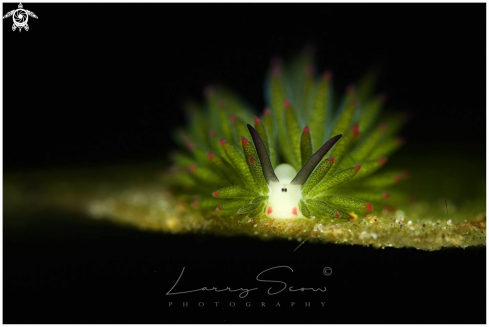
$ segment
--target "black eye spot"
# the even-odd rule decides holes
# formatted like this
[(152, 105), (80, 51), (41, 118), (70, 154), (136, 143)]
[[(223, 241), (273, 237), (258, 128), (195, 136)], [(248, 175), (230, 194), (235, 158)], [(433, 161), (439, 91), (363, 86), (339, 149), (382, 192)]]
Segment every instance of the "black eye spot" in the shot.
[(287, 188), (283, 189), (286, 191), (284, 192), (287, 192)]
[(285, 192), (285, 189), (283, 188), (280, 190), (283, 192)]

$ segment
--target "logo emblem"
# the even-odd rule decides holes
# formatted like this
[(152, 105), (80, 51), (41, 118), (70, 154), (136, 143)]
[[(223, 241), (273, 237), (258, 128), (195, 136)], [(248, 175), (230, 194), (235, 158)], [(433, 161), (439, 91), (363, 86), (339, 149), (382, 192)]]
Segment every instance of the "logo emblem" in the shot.
[(323, 273), (327, 276), (330, 276), (332, 273), (332, 268), (328, 267), (326, 267), (323, 269)]
[(27, 23), (28, 21), (28, 17), (30, 16), (37, 19), (39, 17), (32, 12), (28, 10), (23, 9), (23, 5), (19, 2), (18, 9), (10, 11), (10, 12), (3, 16), (4, 19), (9, 17), (12, 16), (13, 20), (12, 31), (14, 31), (18, 29), (20, 33), (23, 27), (27, 32), (29, 29), (29, 27)]

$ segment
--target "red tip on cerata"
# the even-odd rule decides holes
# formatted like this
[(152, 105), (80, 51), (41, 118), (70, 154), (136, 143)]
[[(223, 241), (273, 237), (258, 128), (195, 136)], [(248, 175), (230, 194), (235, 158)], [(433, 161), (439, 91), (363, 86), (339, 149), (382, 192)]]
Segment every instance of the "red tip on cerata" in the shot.
[(242, 144), (244, 145), (249, 142), (245, 137), (242, 137), (241, 140)]
[(254, 122), (255, 124), (259, 124), (261, 121), (256, 115), (254, 118)]
[(187, 143), (191, 142), (190, 141), (190, 139), (188, 135), (183, 135), (183, 140)]
[(385, 158), (380, 158), (379, 161), (381, 165), (384, 165), (387, 159)]
[(359, 124), (355, 124), (352, 128), (354, 135), (354, 137), (358, 137), (360, 134), (359, 128)]
[(340, 214), (338, 211), (335, 216), (338, 218), (342, 216)]
[(223, 146), (226, 142), (226, 140), (224, 139), (220, 139), (220, 145)]
[(271, 73), (272, 77), (276, 78), (279, 77), (280, 77), (281, 71), (281, 69), (279, 65), (276, 65), (272, 67)]
[(199, 206), (198, 205), (198, 203), (199, 202), (196, 201), (192, 202), (192, 206), (195, 207)]
[(368, 211), (372, 211), (373, 209), (373, 208), (372, 204), (368, 203), (366, 205), (366, 210)]
[(220, 205), (216, 208), (220, 211), (222, 211), (222, 205)]
[(207, 153), (208, 159), (212, 160), (215, 155), (215, 154), (211, 152), (212, 153), (208, 153), (208, 155)]
[(384, 199), (388, 199), (390, 196), (390, 194), (388, 193), (384, 193), (383, 196)]
[(297, 209), (297, 207), (295, 207), (292, 209), (292, 213), (293, 215), (297, 215), (298, 214)]
[(242, 214), (240, 213), (242, 212), (240, 208), (237, 212), (238, 214)]
[(309, 64), (307, 65), (305, 70), (307, 75), (312, 76), (314, 73), (315, 69), (313, 65), (311, 64)]
[(387, 127), (388, 126), (384, 123), (381, 123), (379, 127), (381, 131), (385, 131)]
[(397, 183), (401, 181), (401, 176), (397, 175), (395, 176), (394, 177), (394, 181)]
[(281, 62), (282, 62), (280, 58), (278, 57), (276, 57), (272, 59), (272, 67), (271, 71), (272, 77), (279, 77), (281, 73)]
[(335, 161), (334, 157), (329, 157), (328, 160), (332, 163), (336, 162)]
[(230, 116), (230, 120), (233, 122), (235, 122), (237, 118), (234, 114)]
[(267, 212), (267, 214), (271, 214), (272, 212), (272, 207), (268, 207)]
[(287, 100), (284, 100), (283, 104), (285, 108), (289, 108), (291, 105), (291, 104), (290, 100), (286, 99)]
[(350, 220), (354, 220), (354, 216), (350, 215), (349, 218), (350, 216)]
[(214, 93), (214, 88), (211, 86), (206, 86), (204, 89), (204, 95), (207, 97), (209, 97), (213, 95)]
[(196, 165), (191, 165), (189, 168), (191, 172), (194, 172), (196, 168)]
[(322, 78), (326, 81), (330, 81), (332, 78), (332, 72), (330, 71), (326, 71), (322, 74)]
[(362, 166), (359, 165), (355, 166), (355, 168), (357, 171), (357, 172), (362, 168), (360, 167)]
[(213, 191), (213, 196), (216, 197), (220, 196), (219, 195), (219, 191), (215, 191), (214, 193)]
[(378, 101), (382, 104), (386, 102), (385, 101), (387, 100), (387, 95), (385, 93), (381, 93), (378, 97)]
[(275, 56), (271, 59), (271, 64), (272, 66), (281, 65), (282, 59), (278, 56), (277, 55)]
[(250, 164), (251, 163), (252, 163), (256, 161), (255, 158), (251, 157), (249, 159)]
[(308, 126), (305, 126), (303, 130), (304, 133), (309, 133), (310, 131)]
[(271, 114), (271, 112), (269, 108), (266, 108), (264, 111), (264, 115), (266, 115), (267, 116)]

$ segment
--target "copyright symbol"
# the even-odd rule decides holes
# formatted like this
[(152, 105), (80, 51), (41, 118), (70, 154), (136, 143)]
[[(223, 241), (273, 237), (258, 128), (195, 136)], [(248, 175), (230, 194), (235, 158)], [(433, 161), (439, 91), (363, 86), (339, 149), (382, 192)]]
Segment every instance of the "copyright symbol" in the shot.
[(323, 270), (324, 275), (329, 276), (332, 274), (332, 268), (328, 267), (325, 267)]

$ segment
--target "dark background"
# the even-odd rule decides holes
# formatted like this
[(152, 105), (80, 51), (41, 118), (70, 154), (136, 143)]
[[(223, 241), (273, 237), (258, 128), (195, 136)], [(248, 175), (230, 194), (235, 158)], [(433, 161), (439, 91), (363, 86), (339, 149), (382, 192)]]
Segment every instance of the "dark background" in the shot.
[[(73, 167), (163, 159), (174, 146), (171, 137), (172, 129), (185, 123), (181, 103), (188, 98), (201, 99), (204, 86), (218, 81), (233, 88), (258, 109), (264, 108), (263, 78), (272, 57), (279, 55), (288, 58), (309, 44), (315, 47), (319, 71), (332, 69), (336, 86), (341, 89), (358, 79), (369, 67), (378, 67), (382, 73), (378, 89), (388, 95), (387, 107), (409, 112), (411, 121), (402, 132), (407, 141), (403, 154), (438, 151), (485, 161), (485, 33), (486, 27), (485, 4), (62, 4), (27, 4), (23, 7), (34, 12), (40, 19), (29, 18), (30, 31), (11, 32), (12, 19), (3, 20), (4, 172), (25, 171), (42, 168)], [(263, 242), (246, 238), (222, 238), (202, 236), (172, 236), (142, 232), (102, 222), (88, 222), (83, 218), (51, 215), (49, 224), (40, 218), (23, 229), (4, 228), (4, 322), (40, 323), (111, 322), (247, 322), (426, 323), (485, 322), (485, 249), (448, 250), (431, 253), (413, 250), (376, 250), (360, 247), (307, 244), (293, 254), (294, 242)], [(249, 298), (254, 308), (210, 308), (214, 298), (227, 304), (236, 294), (196, 294), (185, 297), (191, 304), (204, 299), (207, 307), (169, 310), (167, 292), (185, 265), (195, 285), (248, 287), (260, 271), (278, 265), (290, 265), (295, 271), (293, 278), (283, 273), (292, 286), (319, 286), (327, 278), (320, 272), (325, 265), (334, 268), (325, 298), (315, 294), (294, 294), (295, 303), (326, 301), (328, 308), (288, 309), (256, 307), (260, 301), (293, 301), (288, 294), (276, 299), (262, 294)], [(17, 4), (3, 4), (3, 13), (17, 8)]]

